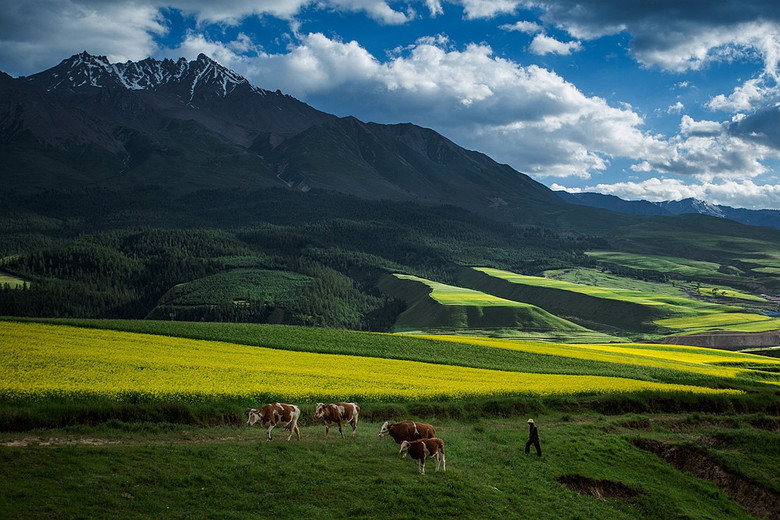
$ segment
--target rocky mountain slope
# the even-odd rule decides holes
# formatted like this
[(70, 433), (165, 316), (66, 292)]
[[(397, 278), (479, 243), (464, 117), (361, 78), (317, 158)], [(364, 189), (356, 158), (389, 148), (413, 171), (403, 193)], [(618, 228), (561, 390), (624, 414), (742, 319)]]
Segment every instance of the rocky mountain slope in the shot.
[(435, 204), (451, 204), (504, 220), (528, 213), (540, 205), (549, 208), (567, 206), (554, 193), (528, 177), (477, 152), (467, 151), (435, 132), (411, 124), (382, 125), (329, 115), (289, 96), (251, 85), (246, 79), (202, 54), (194, 61), (148, 59), (137, 62), (115, 63), (84, 52), (62, 61), (58, 66), (28, 77), (0, 76), (0, 151), (6, 159), (0, 169), (0, 178), (8, 189), (24, 194), (49, 189), (78, 189), (89, 186), (123, 190), (155, 185), (176, 194), (200, 189), (229, 188), (253, 189), (278, 186), (305, 191), (320, 189), (372, 199), (401, 200)]

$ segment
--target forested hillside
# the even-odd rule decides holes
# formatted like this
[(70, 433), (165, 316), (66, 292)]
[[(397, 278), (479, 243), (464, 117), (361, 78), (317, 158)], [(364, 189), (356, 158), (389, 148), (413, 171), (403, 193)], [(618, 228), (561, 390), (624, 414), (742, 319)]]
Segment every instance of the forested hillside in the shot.
[[(0, 298), (0, 315), (67, 317), (139, 318), (221, 321), (271, 322), (388, 331), (405, 304), (381, 293), (375, 285), (382, 275), (396, 270), (447, 282), (454, 280), (461, 265), (487, 265), (533, 273), (589, 260), (581, 253), (599, 242), (584, 235), (561, 234), (534, 227), (519, 227), (488, 220), (454, 207), (427, 207), (395, 202), (373, 202), (331, 194), (274, 189), (256, 192), (201, 192), (184, 199), (166, 198), (164, 193), (127, 195), (108, 193), (102, 199), (91, 192), (7, 199), (0, 220), (3, 230), (0, 269), (27, 281), (24, 289), (3, 288)], [(86, 205), (87, 200), (102, 200), (102, 206)]]

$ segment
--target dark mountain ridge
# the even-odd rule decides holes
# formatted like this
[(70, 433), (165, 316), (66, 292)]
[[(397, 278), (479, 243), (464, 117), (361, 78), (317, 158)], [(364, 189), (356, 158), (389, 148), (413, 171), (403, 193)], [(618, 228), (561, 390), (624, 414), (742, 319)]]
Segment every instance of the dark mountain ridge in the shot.
[(467, 151), (435, 132), (411, 124), (385, 125), (362, 122), (352, 117), (340, 118), (317, 110), (289, 96), (253, 86), (244, 78), (202, 54), (195, 60), (147, 60), (112, 64), (104, 57), (83, 52), (39, 74), (13, 79), (6, 75), (0, 81), (0, 150), (8, 159), (0, 169), (0, 176), (13, 191), (32, 194), (43, 189), (76, 189), (95, 186), (116, 189), (131, 189), (151, 185), (160, 186), (175, 194), (199, 189), (228, 188), (257, 189), (276, 186), (303, 190), (320, 189), (367, 198), (454, 205), (507, 221), (527, 213), (539, 203), (549, 208), (566, 206), (550, 190), (528, 177), (477, 152)]

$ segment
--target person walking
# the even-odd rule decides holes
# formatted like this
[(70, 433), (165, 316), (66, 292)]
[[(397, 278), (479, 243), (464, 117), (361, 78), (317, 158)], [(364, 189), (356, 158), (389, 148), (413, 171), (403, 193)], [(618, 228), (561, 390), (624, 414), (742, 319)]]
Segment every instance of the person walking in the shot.
[(525, 449), (525, 453), (528, 454), (530, 453), (530, 446), (533, 444), (535, 447), (538, 455), (540, 458), (542, 454), (540, 444), (538, 429), (535, 424), (533, 419), (529, 419), (528, 422), (530, 430), (529, 433), (529, 438), (526, 444)]

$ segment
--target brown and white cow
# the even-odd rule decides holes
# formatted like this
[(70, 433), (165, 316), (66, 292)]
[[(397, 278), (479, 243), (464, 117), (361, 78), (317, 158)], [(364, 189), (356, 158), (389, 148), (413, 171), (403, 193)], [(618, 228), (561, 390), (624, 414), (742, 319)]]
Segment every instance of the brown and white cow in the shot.
[(425, 464), (426, 458), (431, 457), (436, 458), (436, 471), (438, 471), (441, 464), (443, 471), (446, 471), (446, 463), (444, 445), (444, 441), (439, 438), (431, 438), (429, 439), (421, 439), (413, 441), (403, 441), (401, 444), (399, 454), (404, 457), (408, 454), (412, 459), (417, 460), (420, 474), (425, 474)]
[(352, 438), (354, 438), (357, 425), (360, 408), (357, 403), (349, 403), (339, 402), (341, 403), (329, 404), (317, 403), (314, 415), (315, 419), (323, 419), (326, 430), (325, 437), (327, 440), (328, 436), (329, 428), (334, 425), (338, 425), (342, 440), (344, 436), (341, 424), (350, 424), (352, 428)]
[(401, 422), (393, 423), (386, 421), (382, 426), (378, 435), (380, 438), (389, 435), (394, 439), (397, 444), (401, 444), (404, 441), (409, 441), (427, 438), (435, 438), (435, 428), (429, 424), (416, 422), (411, 420)]
[(297, 434), (297, 439), (300, 440), (300, 431), (297, 423), (300, 416), (300, 409), (295, 405), (280, 403), (272, 403), (266, 405), (261, 408), (253, 408), (247, 409), (248, 418), (247, 425), (251, 426), (258, 422), (267, 430), (267, 441), (272, 440), (271, 435), (271, 430), (276, 426), (280, 426), (290, 431), (287, 441), (291, 440), (293, 433)]

